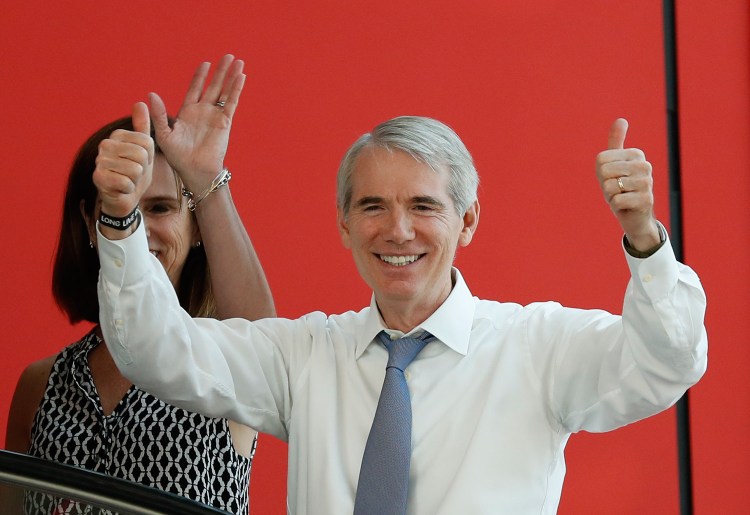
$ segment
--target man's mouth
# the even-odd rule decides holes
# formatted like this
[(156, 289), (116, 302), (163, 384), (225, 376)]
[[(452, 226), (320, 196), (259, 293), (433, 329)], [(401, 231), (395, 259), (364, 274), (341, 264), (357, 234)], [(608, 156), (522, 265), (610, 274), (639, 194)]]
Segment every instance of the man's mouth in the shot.
[(409, 255), (391, 256), (379, 254), (381, 260), (394, 266), (405, 266), (414, 262), (423, 256), (421, 255)]

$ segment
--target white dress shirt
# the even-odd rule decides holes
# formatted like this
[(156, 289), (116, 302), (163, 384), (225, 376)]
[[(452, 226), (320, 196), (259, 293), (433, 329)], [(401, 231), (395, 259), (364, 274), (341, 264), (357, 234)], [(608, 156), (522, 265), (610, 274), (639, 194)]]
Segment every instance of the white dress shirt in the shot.
[[(454, 287), (449, 297), (432, 316), (412, 332), (425, 329), (438, 338), (420, 353), (406, 371), (413, 407), (413, 444), (408, 503), (408, 514), (555, 514), (565, 471), (563, 449), (572, 431), (607, 431), (651, 415), (671, 406), (704, 373), (708, 340), (702, 323), (706, 299), (696, 274), (676, 261), (668, 243), (646, 260), (625, 255), (632, 274), (625, 297), (622, 317), (601, 311), (570, 309), (551, 302), (522, 306), (473, 298), (459, 271), (453, 269)], [(333, 316), (314, 312), (297, 319), (231, 320), (193, 319), (181, 309), (172, 286), (159, 262), (149, 254), (142, 223), (134, 234), (118, 242), (98, 238), (101, 267), (99, 287), (100, 317), (106, 343), (123, 374), (142, 388), (171, 403), (213, 417), (229, 418), (288, 441), (288, 512), (294, 514), (351, 515), (362, 455), (384, 378), (387, 352), (374, 338), (384, 327), (373, 298), (370, 307)]]

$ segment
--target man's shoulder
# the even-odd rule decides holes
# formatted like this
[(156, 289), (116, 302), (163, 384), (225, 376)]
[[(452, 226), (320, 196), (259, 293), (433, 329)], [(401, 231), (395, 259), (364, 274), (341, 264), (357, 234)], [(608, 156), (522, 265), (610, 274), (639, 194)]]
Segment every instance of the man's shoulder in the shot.
[(334, 325), (342, 327), (357, 326), (366, 324), (369, 320), (371, 308), (368, 306), (360, 309), (359, 311), (351, 310), (336, 314), (330, 314), (326, 315), (326, 322), (330, 325)]
[(506, 319), (510, 317), (524, 316), (528, 316), (538, 311), (545, 311), (563, 308), (559, 303), (552, 301), (533, 302), (528, 304), (523, 304), (515, 302), (511, 302), (477, 298), (475, 297), (476, 302), (475, 313), (475, 318)]
[[(366, 324), (370, 318), (370, 308), (369, 306), (357, 311), (351, 310), (340, 313), (330, 314), (320, 311), (308, 312), (297, 320), (311, 327), (315, 326), (323, 328), (328, 327), (354, 327)], [(288, 322), (294, 323), (294, 321), (288, 320)]]

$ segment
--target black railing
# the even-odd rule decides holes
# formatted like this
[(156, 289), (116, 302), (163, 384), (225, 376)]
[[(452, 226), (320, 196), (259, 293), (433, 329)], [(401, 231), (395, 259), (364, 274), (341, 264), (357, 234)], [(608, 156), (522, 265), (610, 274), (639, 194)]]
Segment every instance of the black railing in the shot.
[(22, 500), (24, 495), (38, 492), (49, 496), (60, 506), (50, 513), (66, 513), (65, 506), (72, 502), (78, 503), (78, 514), (83, 505), (93, 508), (82, 513), (100, 513), (101, 509), (124, 515), (135, 515), (176, 514), (195, 515), (226, 514), (225, 512), (167, 492), (121, 479), (63, 464), (8, 451), (0, 450), (0, 487), (2, 487), (0, 502), (0, 513), (11, 515), (24, 513), (20, 503), (11, 504), (12, 501)]
[[(685, 262), (683, 242), (684, 237), (682, 196), (680, 135), (677, 44), (676, 37), (677, 31), (675, 5), (675, 0), (663, 0), (663, 21), (666, 91), (666, 108), (669, 174), (670, 238), (677, 261)], [(693, 515), (693, 496), (689, 401), (689, 391), (676, 403), (678, 464), (680, 503), (680, 515)]]

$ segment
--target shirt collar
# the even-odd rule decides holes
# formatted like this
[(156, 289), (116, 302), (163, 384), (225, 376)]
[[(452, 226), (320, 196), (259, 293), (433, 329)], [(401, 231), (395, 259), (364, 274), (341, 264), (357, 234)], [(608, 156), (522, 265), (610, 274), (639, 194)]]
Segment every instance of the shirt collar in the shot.
[[(418, 326), (412, 329), (408, 334), (413, 334), (423, 331), (427, 331), (448, 347), (465, 356), (468, 351), (470, 335), (473, 323), (475, 303), (470, 291), (458, 269), (452, 267), (452, 274), (455, 281), (451, 292), (448, 297), (428, 319)], [(365, 350), (374, 340), (379, 332), (385, 330), (390, 331), (382, 321), (373, 292), (369, 309), (366, 312), (363, 328), (357, 339), (355, 357), (357, 360)]]

